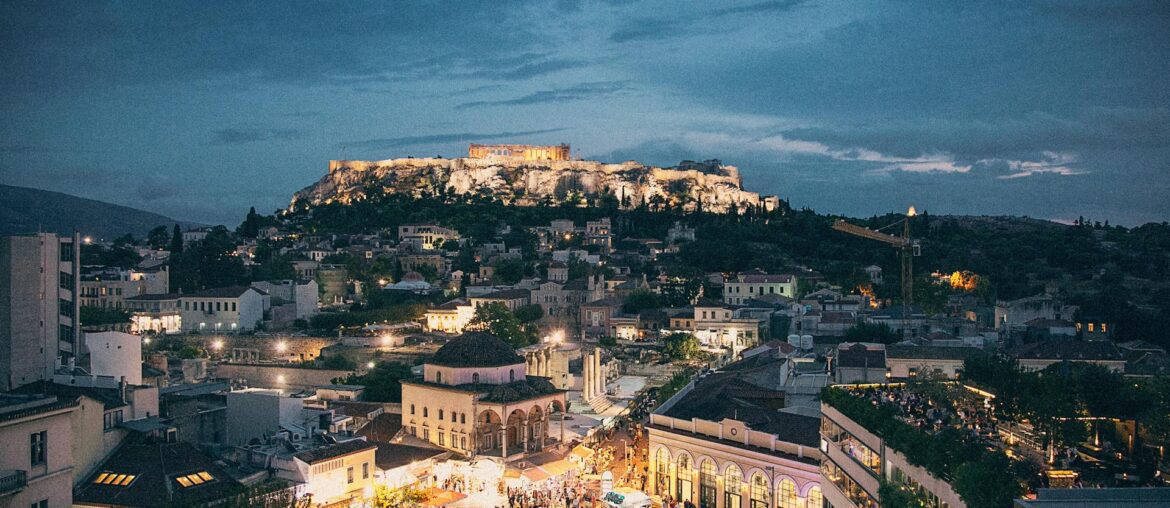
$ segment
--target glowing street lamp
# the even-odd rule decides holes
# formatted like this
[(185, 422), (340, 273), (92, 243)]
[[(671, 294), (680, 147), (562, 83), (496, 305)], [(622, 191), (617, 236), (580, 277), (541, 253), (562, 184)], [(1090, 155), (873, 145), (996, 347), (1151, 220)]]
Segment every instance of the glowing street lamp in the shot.
[(565, 339), (565, 332), (562, 330), (555, 330), (547, 337), (547, 341), (551, 343), (562, 343)]
[(375, 368), (376, 364), (374, 361), (370, 361), (367, 363), (367, 367), (370, 369), (371, 369)]
[(275, 347), (277, 351), (277, 352), (282, 353), (286, 352), (288, 348), (288, 344), (284, 341), (280, 341), (276, 343)]
[(224, 341), (221, 339), (217, 339), (213, 341), (212, 345), (211, 345), (214, 350), (218, 351), (222, 349), (224, 345)]
[(389, 334), (386, 334), (381, 337), (381, 346), (388, 347), (392, 345), (393, 341), (393, 337)]

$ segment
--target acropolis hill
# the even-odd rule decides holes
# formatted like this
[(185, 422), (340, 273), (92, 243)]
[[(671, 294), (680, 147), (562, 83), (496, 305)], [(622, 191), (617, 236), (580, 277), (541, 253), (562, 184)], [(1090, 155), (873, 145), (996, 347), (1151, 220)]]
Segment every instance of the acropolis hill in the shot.
[(539, 146), (525, 145), (485, 145), (471, 144), (468, 158), (403, 158), (376, 161), (331, 160), (327, 176), (295, 194), (290, 205), (290, 210), (302, 204), (343, 203), (363, 199), (368, 192), (379, 190), (384, 193), (435, 194), (442, 190), (455, 194), (488, 193), (510, 204), (533, 205), (545, 201), (560, 202), (572, 195), (586, 196), (613, 195), (623, 207), (635, 207), (642, 203), (662, 202), (692, 210), (700, 206), (703, 210), (720, 213), (752, 207), (773, 208), (778, 201), (773, 197), (762, 197), (757, 193), (745, 191), (737, 168), (714, 160), (699, 162), (686, 161), (673, 168), (652, 167), (635, 161), (613, 163), (585, 160), (570, 160), (568, 145)]

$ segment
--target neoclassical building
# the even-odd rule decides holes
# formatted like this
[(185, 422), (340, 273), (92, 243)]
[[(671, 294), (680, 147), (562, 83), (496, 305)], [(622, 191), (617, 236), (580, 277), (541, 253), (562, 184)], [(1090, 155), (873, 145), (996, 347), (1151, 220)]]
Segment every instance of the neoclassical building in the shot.
[(784, 409), (785, 393), (752, 382), (752, 375), (767, 375), (775, 365), (762, 366), (710, 374), (683, 389), (653, 413), (648, 427), (650, 466), (647, 490), (659, 496), (691, 501), (700, 507), (721, 508), (819, 508), (824, 504), (820, 482), (819, 418), (802, 410)]
[(485, 332), (471, 332), (452, 339), (424, 364), (422, 378), (402, 381), (402, 419), (404, 429), (413, 435), (445, 448), (468, 456), (489, 455), (508, 458), (541, 449), (563, 436), (549, 437), (548, 432), (550, 418), (563, 418), (567, 405), (566, 392), (553, 386), (547, 377), (527, 376), (526, 360), (501, 339)]

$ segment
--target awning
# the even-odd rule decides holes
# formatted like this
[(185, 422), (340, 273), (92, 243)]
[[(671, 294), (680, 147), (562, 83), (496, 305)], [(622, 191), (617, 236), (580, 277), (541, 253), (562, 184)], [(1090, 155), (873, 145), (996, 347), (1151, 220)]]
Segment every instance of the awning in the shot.
[(530, 482), (538, 482), (546, 479), (550, 477), (550, 475), (539, 467), (532, 467), (524, 470), (521, 474), (522, 477)]
[(562, 459), (547, 463), (540, 466), (539, 467), (551, 476), (554, 477), (562, 475), (577, 468), (575, 464), (563, 459)]
[(427, 500), (422, 503), (424, 506), (443, 507), (467, 497), (467, 496), (458, 492), (432, 487), (427, 490)]
[(592, 457), (595, 453), (593, 450), (583, 445), (578, 445), (571, 450), (571, 454), (585, 459)]

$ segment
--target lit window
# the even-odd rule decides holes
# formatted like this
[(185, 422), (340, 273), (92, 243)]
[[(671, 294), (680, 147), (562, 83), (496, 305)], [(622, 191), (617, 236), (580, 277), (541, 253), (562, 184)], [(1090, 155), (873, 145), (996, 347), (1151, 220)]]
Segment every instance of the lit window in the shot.
[(1093, 333), (1094, 331), (1094, 323), (1088, 323), (1088, 324), (1087, 328), (1089, 333)]
[(187, 488), (203, 484), (214, 480), (214, 477), (205, 471), (201, 471), (194, 473), (178, 476), (175, 479), (182, 487)]
[(117, 486), (127, 486), (132, 482), (133, 482), (137, 475), (112, 473), (113, 472), (103, 472), (94, 480), (94, 484)]

